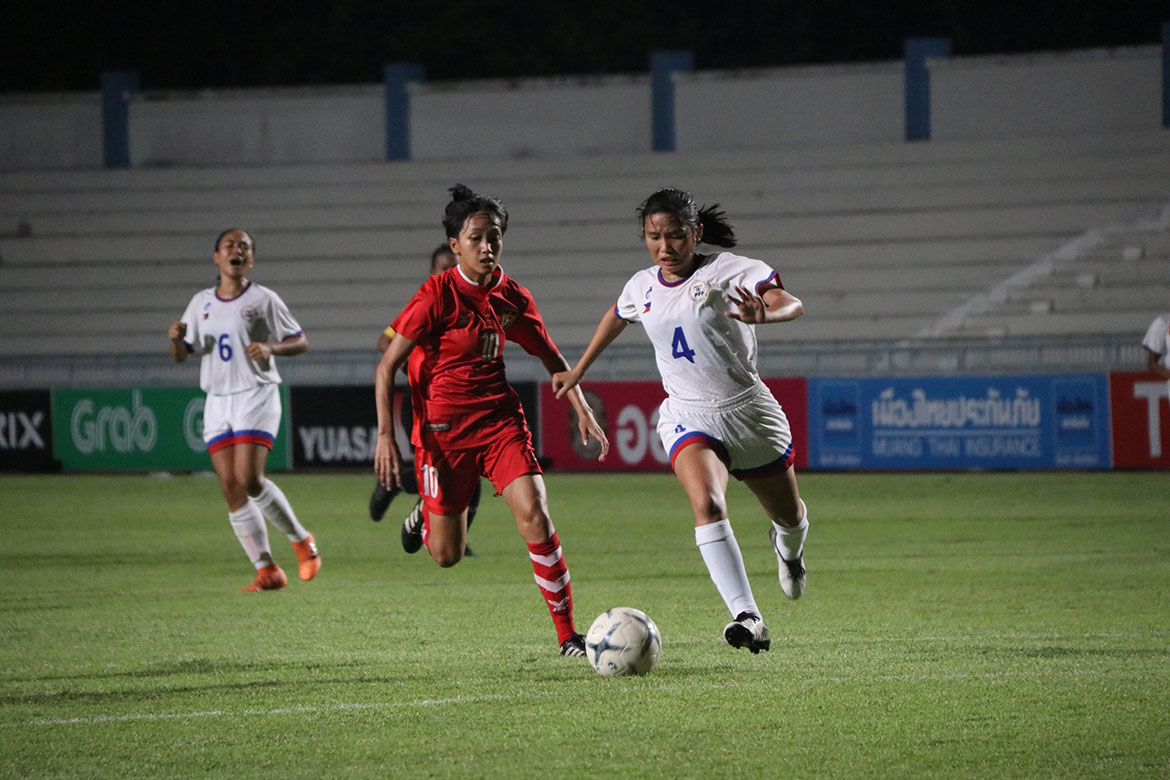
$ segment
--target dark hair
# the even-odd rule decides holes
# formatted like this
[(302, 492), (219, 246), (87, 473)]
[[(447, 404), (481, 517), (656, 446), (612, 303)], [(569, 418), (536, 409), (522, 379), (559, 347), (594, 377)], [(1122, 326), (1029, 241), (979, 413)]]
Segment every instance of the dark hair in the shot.
[(644, 226), (646, 217), (659, 213), (671, 214), (693, 229), (703, 226), (702, 243), (728, 248), (736, 246), (737, 241), (732, 227), (726, 218), (725, 212), (719, 210), (717, 203), (710, 206), (699, 207), (690, 193), (676, 188), (664, 188), (654, 193), (639, 205), (636, 211), (640, 224)]
[(476, 213), (486, 213), (497, 222), (502, 233), (506, 232), (509, 214), (499, 198), (477, 194), (463, 184), (457, 184), (448, 190), (452, 197), (445, 209), (443, 224), (448, 238), (457, 237), (467, 218)]
[(430, 267), (434, 269), (439, 256), (445, 254), (454, 254), (448, 243), (443, 243), (436, 247), (431, 254)]
[(224, 237), (229, 233), (237, 231), (245, 233), (251, 242), (252, 249), (254, 254), (256, 247), (256, 241), (246, 230), (239, 228), (229, 228), (222, 231), (217, 237), (215, 243), (214, 252), (217, 253), (219, 251), (220, 245)]

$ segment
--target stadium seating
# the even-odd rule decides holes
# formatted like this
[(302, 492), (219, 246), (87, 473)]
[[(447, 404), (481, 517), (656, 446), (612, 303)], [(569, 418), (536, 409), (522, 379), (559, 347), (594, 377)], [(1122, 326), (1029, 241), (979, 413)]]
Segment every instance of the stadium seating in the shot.
[(761, 340), (777, 343), (857, 339), (903, 339), (923, 335), (1056, 335), (1124, 331), (1139, 336), (1155, 313), (1169, 307), (1170, 241), (1165, 208), (1170, 196), (1170, 145), (1164, 131), (1091, 137), (888, 144), (579, 158), (235, 168), (11, 173), (0, 184), (0, 358), (40, 355), (164, 355), (167, 324), (179, 315), (195, 289), (213, 283), (212, 242), (221, 228), (243, 226), (258, 240), (255, 280), (279, 291), (307, 330), (315, 353), (371, 353), (377, 335), (421, 281), (431, 249), (443, 239), (440, 223), (447, 187), (457, 181), (502, 197), (512, 214), (503, 266), (535, 293), (554, 336), (570, 358), (579, 351), (631, 272), (648, 264), (633, 214), (638, 201), (662, 185), (685, 186), (703, 203), (720, 202), (736, 228), (742, 252), (774, 263), (786, 286), (806, 302), (806, 316), (786, 327), (761, 330)]

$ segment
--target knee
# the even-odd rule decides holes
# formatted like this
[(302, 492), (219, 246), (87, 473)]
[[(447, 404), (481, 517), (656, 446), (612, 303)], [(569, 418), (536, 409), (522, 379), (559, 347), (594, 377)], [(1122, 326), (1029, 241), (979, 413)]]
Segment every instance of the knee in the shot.
[(263, 489), (264, 483), (264, 478), (259, 476), (251, 476), (246, 479), (243, 486), (249, 496), (254, 498), (260, 495)]
[(714, 493), (710, 493), (692, 501), (696, 524), (702, 524), (718, 522), (726, 518), (727, 514), (726, 502), (722, 496)]
[(430, 554), (433, 560), (442, 568), (449, 568), (454, 566), (460, 562), (463, 556), (463, 549), (450, 545), (441, 546), (437, 545), (433, 548), (429, 549)]

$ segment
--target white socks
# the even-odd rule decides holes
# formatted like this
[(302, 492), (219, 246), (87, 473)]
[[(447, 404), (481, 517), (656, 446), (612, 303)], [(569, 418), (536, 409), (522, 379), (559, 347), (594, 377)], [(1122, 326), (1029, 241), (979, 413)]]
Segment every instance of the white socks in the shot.
[(733, 617), (737, 616), (742, 612), (761, 614), (754, 600), (742, 557), (729, 520), (725, 519), (718, 522), (694, 527), (696, 543), (713, 582)]
[(793, 561), (801, 557), (809, 526), (808, 511), (802, 499), (799, 499), (803, 513), (801, 521), (797, 526), (790, 528), (783, 527), (773, 522), (773, 526), (776, 531), (776, 542), (778, 551), (783, 559), (787, 561)]
[(259, 495), (250, 499), (250, 503), (254, 503), (264, 517), (278, 530), (285, 534), (291, 542), (296, 542), (305, 539), (308, 535), (307, 530), (299, 523), (289, 501), (277, 485), (265, 477), (262, 489)]
[(228, 513), (231, 525), (245, 552), (248, 557), (258, 569), (271, 564), (272, 560), (264, 518), (256, 505), (249, 501), (239, 509)]

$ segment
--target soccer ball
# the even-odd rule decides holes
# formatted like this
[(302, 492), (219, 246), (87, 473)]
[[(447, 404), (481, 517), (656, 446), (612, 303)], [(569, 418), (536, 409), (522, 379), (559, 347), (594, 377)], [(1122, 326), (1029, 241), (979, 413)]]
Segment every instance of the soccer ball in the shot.
[(661, 638), (657, 626), (646, 614), (636, 609), (627, 607), (618, 607), (606, 611), (597, 617), (589, 629), (585, 640), (587, 657), (591, 665), (600, 676), (640, 675), (649, 672), (656, 664), (661, 653)]

